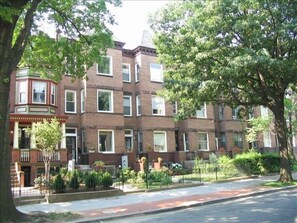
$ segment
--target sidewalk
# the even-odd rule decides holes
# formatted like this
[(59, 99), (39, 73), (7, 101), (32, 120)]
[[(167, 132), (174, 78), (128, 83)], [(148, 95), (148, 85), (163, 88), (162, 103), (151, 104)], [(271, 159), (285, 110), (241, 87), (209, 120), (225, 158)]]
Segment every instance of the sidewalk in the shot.
[[(218, 202), (249, 196), (272, 192), (296, 187), (275, 188), (261, 187), (260, 184), (268, 181), (277, 180), (279, 176), (264, 176), (262, 177), (254, 178), (222, 183), (206, 183), (201, 186), (183, 188), (152, 192), (147, 192), (129, 193), (122, 196), (88, 200), (48, 204), (46, 203), (42, 204), (19, 206), (18, 209), (23, 212), (27, 213), (39, 211), (46, 212), (76, 212), (84, 217), (75, 222), (85, 222), (97, 220), (110, 219), (133, 215), (148, 213), (154, 213), (194, 206)], [(297, 177), (297, 172), (293, 173), (295, 180)]]

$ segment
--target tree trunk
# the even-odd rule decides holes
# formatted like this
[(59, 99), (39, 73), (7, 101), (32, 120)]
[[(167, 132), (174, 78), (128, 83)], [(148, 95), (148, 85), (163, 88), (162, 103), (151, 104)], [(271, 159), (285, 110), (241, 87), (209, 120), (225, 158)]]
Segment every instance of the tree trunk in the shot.
[(50, 167), (51, 157), (49, 156), (45, 156), (43, 157), (45, 168), (45, 180), (46, 188), (48, 189), (50, 178)]
[(9, 100), (10, 82), (10, 78), (12, 71), (12, 67), (7, 59), (10, 55), (9, 51), (4, 49), (5, 47), (8, 48), (10, 47), (9, 43), (7, 46), (6, 38), (8, 38), (9, 33), (7, 33), (1, 29), (1, 22), (0, 24), (0, 87), (0, 121), (1, 125), (0, 130), (0, 177), (1, 181), (0, 186), (0, 222), (13, 222), (22, 217), (22, 213), (18, 211), (15, 207), (12, 195), (11, 188), (10, 168), (11, 160), (11, 151), (9, 148)]
[(287, 131), (286, 122), (284, 114), (284, 105), (283, 100), (280, 100), (278, 104), (272, 109), (271, 110), (273, 111), (275, 119), (274, 121), (277, 137), (279, 144), (280, 165), (280, 177), (278, 181), (285, 182), (289, 182), (293, 181), (293, 179), (291, 169), (289, 152), (288, 148), (288, 144)]

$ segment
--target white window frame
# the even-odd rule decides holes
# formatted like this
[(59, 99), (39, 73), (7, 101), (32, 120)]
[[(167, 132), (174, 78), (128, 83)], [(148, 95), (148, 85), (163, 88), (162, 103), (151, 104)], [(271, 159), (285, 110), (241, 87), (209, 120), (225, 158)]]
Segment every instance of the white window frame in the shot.
[[(113, 91), (109, 90), (97, 89), (97, 112), (100, 112), (113, 113)], [(109, 103), (110, 107), (109, 105), (109, 110), (99, 110), (99, 93), (101, 92), (110, 93)]]
[[(131, 68), (130, 64), (126, 63), (123, 63), (122, 65), (122, 69), (123, 81), (124, 82), (130, 83), (131, 81)], [(124, 67), (123, 66), (127, 66), (126, 70), (127, 69), (128, 69), (128, 73), (125, 73), (127, 75), (128, 74), (128, 80), (125, 80), (124, 78)]]
[[(189, 147), (189, 134), (187, 133), (183, 133), (183, 141), (184, 151), (189, 151), (190, 150)], [(186, 137), (187, 135), (187, 139), (186, 141)]]
[(85, 111), (85, 89), (82, 89), (81, 92), (81, 113), (84, 113)]
[[(28, 81), (20, 81), (16, 83), (18, 83), (17, 90), (18, 88), (17, 92), (18, 90), (18, 96), (17, 100), (18, 104), (24, 104), (28, 103)], [(24, 94), (24, 101), (21, 101), (22, 97), (21, 95)], [(21, 86), (22, 85), (24, 86)]]
[[(132, 151), (133, 149), (133, 145), (134, 147), (133, 142), (133, 130), (131, 129), (126, 129), (124, 130), (125, 132), (125, 149), (129, 151)], [(126, 138), (130, 138), (131, 142), (131, 148), (127, 148), (126, 145)]]
[[(198, 132), (198, 150), (201, 151), (209, 151), (209, 137), (207, 132)], [(205, 134), (206, 136), (206, 141), (201, 141), (199, 135), (201, 134)], [(206, 144), (207, 149), (200, 149), (200, 143), (205, 143), (203, 144), (207, 143)]]
[(96, 67), (97, 76), (98, 75), (109, 76), (113, 76), (113, 61), (111, 56), (107, 55), (106, 56), (102, 56), (102, 59), (104, 60), (103, 58), (109, 58), (109, 73), (105, 73), (99, 72), (99, 65), (97, 62)]
[[(123, 98), (123, 102), (124, 112), (124, 116), (129, 117), (133, 116), (132, 115), (132, 96), (128, 95), (124, 95)], [(129, 115), (125, 114), (125, 103), (124, 105), (125, 99), (129, 99), (129, 112), (130, 114)]]
[[(74, 90), (65, 90), (65, 113), (76, 113), (77, 109), (77, 102), (76, 91)], [(71, 93), (73, 94), (74, 102), (73, 100), (74, 106), (74, 111), (68, 111), (67, 108), (67, 101), (68, 103), (67, 98), (67, 93)]]
[[(233, 140), (234, 146), (239, 147), (237, 148), (243, 149), (243, 145), (244, 147), (243, 142), (244, 144), (243, 134), (241, 133), (235, 133), (237, 132), (233, 133)], [(238, 145), (238, 142), (241, 142), (242, 145), (241, 146), (237, 145), (236, 146), (236, 141)], [(237, 140), (239, 139), (240, 136), (241, 141)]]
[(56, 85), (52, 83), (51, 86), (51, 96), (50, 101), (52, 105), (56, 105), (56, 98), (57, 86)]
[[(150, 63), (150, 77), (152, 82), (158, 82), (162, 83), (163, 81), (163, 75), (164, 77), (163, 70), (163, 65), (158, 63)], [(157, 68), (152, 66), (160, 66)]]
[[(166, 131), (153, 131), (154, 148), (154, 152), (167, 152), (167, 135)], [(156, 143), (155, 134), (160, 134), (164, 135), (164, 144), (165, 142), (164, 149), (162, 150), (156, 149), (156, 145), (157, 147)]]
[[(98, 152), (101, 153), (113, 153), (115, 152), (115, 148), (114, 146), (115, 142), (114, 135), (114, 130), (103, 129), (99, 129), (98, 132)], [(104, 132), (110, 132), (111, 134), (112, 139), (111, 140), (111, 151), (100, 151), (100, 131), (101, 133)]]
[(238, 107), (236, 108), (232, 108), (232, 119), (234, 120), (238, 120), (239, 119), (238, 115), (239, 109)]
[[(161, 97), (156, 95), (152, 95), (152, 115), (157, 116), (165, 116), (165, 102), (164, 98)], [(155, 108), (155, 104), (157, 104), (156, 106)]]
[(137, 149), (138, 153), (142, 153), (144, 152), (143, 149), (144, 151), (143, 142), (143, 134), (140, 130), (137, 134)]
[(269, 111), (268, 107), (265, 107), (261, 105), (260, 108), (261, 117), (268, 117), (269, 115)]
[(139, 82), (140, 80), (140, 66), (137, 62), (137, 64), (135, 64), (135, 82)]
[[(47, 95), (47, 82), (39, 81), (32, 81), (32, 103), (37, 104), (46, 104), (47, 100), (46, 101)], [(35, 90), (34, 86), (34, 83), (40, 83), (44, 84), (45, 88), (44, 89), (44, 102), (38, 102), (34, 101), (34, 88)]]
[(207, 110), (206, 103), (204, 103), (202, 107), (198, 110), (196, 110), (196, 118), (207, 118)]
[(142, 112), (141, 109), (142, 111), (141, 106), (141, 99), (140, 95), (137, 95), (136, 98), (136, 108), (137, 116), (141, 116)]
[(173, 113), (175, 116), (178, 112), (178, 105), (177, 101), (175, 101), (172, 103), (173, 109)]
[(271, 140), (271, 136), (269, 131), (265, 131), (264, 133), (263, 131), (263, 143), (264, 147), (271, 147), (272, 143)]

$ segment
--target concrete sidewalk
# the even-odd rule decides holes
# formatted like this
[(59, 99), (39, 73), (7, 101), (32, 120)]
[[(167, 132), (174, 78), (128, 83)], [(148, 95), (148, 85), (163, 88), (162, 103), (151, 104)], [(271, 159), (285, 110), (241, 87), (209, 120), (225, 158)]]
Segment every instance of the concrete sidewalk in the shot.
[[(183, 188), (159, 191), (155, 192), (146, 192), (130, 193), (122, 196), (78, 201), (49, 204), (45, 203), (32, 205), (19, 206), (18, 209), (23, 212), (27, 213), (39, 211), (46, 212), (73, 212), (78, 213), (84, 217), (75, 222), (89, 222), (97, 220), (110, 219), (146, 213), (153, 213), (165, 211), (206, 204), (224, 201), (249, 196), (278, 191), (291, 188), (296, 189), (297, 187), (273, 188), (265, 187), (261, 187), (260, 184), (268, 181), (277, 180), (279, 176), (264, 176), (256, 178), (246, 179), (231, 182), (221, 183), (206, 183), (201, 186)], [(293, 173), (295, 179), (297, 178), (297, 173)]]

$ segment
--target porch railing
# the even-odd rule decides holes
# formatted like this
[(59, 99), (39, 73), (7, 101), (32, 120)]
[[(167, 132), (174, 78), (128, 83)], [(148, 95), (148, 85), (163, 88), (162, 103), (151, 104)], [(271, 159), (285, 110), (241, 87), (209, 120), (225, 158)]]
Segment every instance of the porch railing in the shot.
[(28, 149), (21, 149), (20, 156), (20, 161), (23, 162), (29, 162), (30, 160), (30, 150)]
[[(51, 160), (52, 161), (60, 161), (60, 151), (57, 151), (52, 155)], [(43, 161), (43, 156), (41, 151), (38, 151), (38, 155), (37, 160), (39, 162)]]

